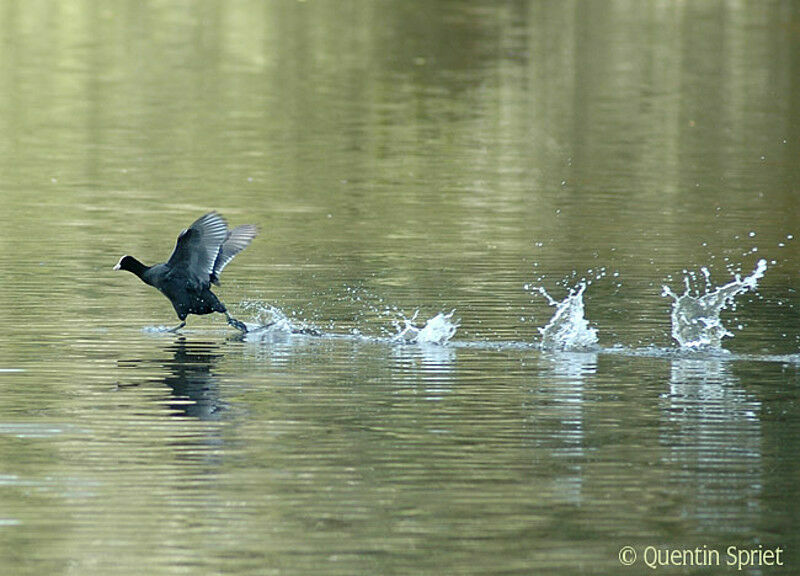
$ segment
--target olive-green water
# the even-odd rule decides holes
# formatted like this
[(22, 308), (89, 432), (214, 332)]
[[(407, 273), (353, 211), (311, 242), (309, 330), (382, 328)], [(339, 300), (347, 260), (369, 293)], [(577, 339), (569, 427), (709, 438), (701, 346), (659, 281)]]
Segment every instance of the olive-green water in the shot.
[[(661, 566), (658, 573), (787, 574), (800, 572), (800, 295), (800, 6), (796, 1), (517, 1), (35, 2), (0, 1), (0, 575), (327, 574), (651, 574), (655, 550), (720, 550), (719, 565)], [(168, 258), (180, 229), (213, 208), (234, 224), (256, 223), (261, 235), (226, 270), (216, 291), (238, 317), (253, 323), (261, 306), (322, 329), (324, 335), (241, 340), (221, 317), (192, 317), (181, 335), (154, 329), (178, 323), (167, 300), (131, 275), (110, 270), (126, 252), (150, 264)], [(763, 280), (723, 315), (730, 354), (676, 355), (670, 332), (670, 299), (661, 295), (664, 283), (679, 293), (688, 274), (703, 293), (703, 266), (716, 286), (752, 271), (761, 257), (769, 264)], [(560, 299), (583, 278), (597, 278), (584, 293), (587, 319), (598, 332), (598, 348), (590, 352), (542, 352), (534, 346), (553, 311), (537, 287)], [(419, 311), (415, 324), (453, 308), (461, 326), (446, 345), (391, 343), (397, 323)], [(728, 546), (782, 551), (782, 567), (726, 566)], [(624, 545), (638, 553), (633, 567), (620, 564)]]

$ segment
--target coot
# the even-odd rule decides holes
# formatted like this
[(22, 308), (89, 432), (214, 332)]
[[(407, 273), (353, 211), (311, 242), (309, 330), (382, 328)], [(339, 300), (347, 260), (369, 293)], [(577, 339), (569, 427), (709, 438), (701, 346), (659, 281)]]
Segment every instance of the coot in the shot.
[(257, 228), (253, 225), (242, 225), (228, 231), (227, 222), (216, 212), (210, 212), (196, 220), (191, 226), (180, 233), (176, 246), (167, 262), (149, 266), (128, 255), (123, 255), (113, 270), (125, 270), (133, 273), (146, 283), (156, 288), (170, 300), (181, 322), (170, 331), (176, 331), (186, 325), (186, 317), (190, 314), (202, 315), (216, 312), (225, 314), (229, 324), (246, 333), (246, 325), (229, 314), (225, 306), (210, 289), (211, 284), (219, 285), (219, 276), (226, 265), (240, 252), (246, 248), (257, 234)]

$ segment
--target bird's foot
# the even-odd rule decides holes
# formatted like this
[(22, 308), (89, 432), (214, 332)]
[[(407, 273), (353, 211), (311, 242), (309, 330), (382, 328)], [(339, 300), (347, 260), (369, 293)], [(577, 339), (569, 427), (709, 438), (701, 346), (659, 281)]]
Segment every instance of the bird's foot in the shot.
[(306, 327), (301, 328), (296, 328), (292, 330), (292, 334), (298, 334), (318, 337), (322, 336), (322, 332), (316, 328)]
[(187, 324), (183, 320), (180, 324), (172, 328), (167, 330), (167, 332), (176, 333)]
[(227, 313), (226, 312), (226, 316), (228, 324), (239, 330), (243, 333), (247, 333), (249, 331), (246, 325), (242, 322), (234, 318)]

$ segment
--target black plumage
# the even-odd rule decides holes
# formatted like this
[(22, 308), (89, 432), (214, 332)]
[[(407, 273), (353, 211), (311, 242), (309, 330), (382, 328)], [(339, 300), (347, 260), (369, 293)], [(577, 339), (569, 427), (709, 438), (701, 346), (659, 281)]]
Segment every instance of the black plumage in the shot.
[(170, 300), (181, 322), (173, 331), (183, 327), (188, 314), (202, 315), (216, 312), (226, 314), (229, 324), (246, 333), (247, 329), (243, 323), (230, 316), (225, 306), (210, 289), (211, 284), (219, 285), (219, 276), (226, 265), (240, 252), (246, 248), (257, 234), (257, 228), (252, 225), (243, 225), (229, 230), (224, 219), (214, 211), (197, 219), (191, 226), (180, 233), (174, 251), (167, 262), (148, 267), (132, 256), (124, 255), (113, 269), (130, 271), (146, 283), (156, 288)]

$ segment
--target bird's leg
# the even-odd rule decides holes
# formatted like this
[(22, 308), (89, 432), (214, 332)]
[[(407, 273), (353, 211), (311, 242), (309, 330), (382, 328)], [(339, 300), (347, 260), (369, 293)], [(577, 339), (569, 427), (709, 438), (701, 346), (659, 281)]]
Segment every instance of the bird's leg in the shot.
[(186, 323), (185, 321), (182, 321), (180, 324), (166, 331), (176, 333), (187, 324)]
[(242, 322), (232, 317), (226, 310), (225, 314), (227, 319), (228, 324), (239, 330), (244, 333), (248, 332), (247, 326)]

